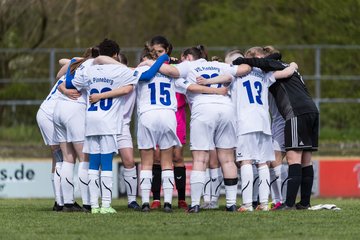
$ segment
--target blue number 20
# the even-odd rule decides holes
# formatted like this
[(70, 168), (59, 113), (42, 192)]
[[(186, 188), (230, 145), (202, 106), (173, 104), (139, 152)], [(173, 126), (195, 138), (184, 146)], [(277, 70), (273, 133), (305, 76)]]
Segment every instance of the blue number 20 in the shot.
[[(99, 104), (101, 110), (106, 111), (110, 109), (112, 105), (112, 102), (113, 98), (108, 98), (106, 99), (102, 99), (98, 102), (100, 102), (100, 106)], [(95, 105), (98, 103), (92, 103), (88, 110), (89, 111), (97, 111), (98, 109), (99, 108)], [(90, 95), (92, 94), (99, 93), (99, 90), (94, 88), (90, 90)], [(102, 93), (106, 92), (111, 91), (111, 88), (106, 88), (108, 87), (101, 89), (100, 93)]]
[[(263, 104), (261, 98), (262, 86), (261, 82), (257, 81), (255, 82), (254, 83), (254, 87), (257, 91), (257, 95), (255, 97), (256, 102), (261, 105)], [(252, 92), (250, 81), (245, 81), (244, 83), (243, 81), (243, 86), (246, 88), (248, 96), (249, 102), (252, 103), (250, 104), (255, 103), (254, 98)]]
[[(171, 105), (171, 95), (169, 89), (171, 88), (171, 84), (170, 83), (166, 83), (160, 82), (160, 96), (159, 100), (162, 105), (167, 106)], [(152, 105), (155, 105), (156, 103), (156, 89), (155, 82), (148, 84), (148, 88), (150, 89), (150, 100)]]

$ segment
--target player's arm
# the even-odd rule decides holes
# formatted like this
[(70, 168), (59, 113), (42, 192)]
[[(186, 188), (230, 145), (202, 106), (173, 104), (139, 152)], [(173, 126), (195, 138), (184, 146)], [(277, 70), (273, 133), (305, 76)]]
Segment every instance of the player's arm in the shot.
[[(57, 74), (56, 79), (60, 79), (60, 77), (61, 77), (66, 74), (66, 73), (68, 69), (71, 64), (71, 60), (69, 59), (63, 58), (59, 60), (59, 65), (61, 65), (62, 66), (58, 73)], [(75, 57), (72, 59), (76, 59), (78, 61), (84, 59), (80, 57)]]
[[(180, 76), (180, 73), (177, 68), (171, 65), (167, 64), (162, 64), (159, 70), (161, 73), (170, 77), (177, 78)], [(139, 64), (139, 66), (143, 66), (147, 65), (148, 66), (152, 66), (155, 62), (152, 60), (146, 60)]]
[(234, 63), (232, 64), (242, 66), (239, 64), (247, 64), (251, 66), (252, 67), (257, 67), (261, 69), (266, 72), (271, 71), (283, 70), (285, 67), (281, 62), (273, 59), (263, 58), (245, 58), (239, 57), (232, 62)]
[(65, 95), (69, 98), (73, 100), (75, 100), (81, 96), (81, 93), (75, 89), (67, 89), (65, 85), (65, 82), (62, 82), (58, 87), (58, 89), (61, 93)]
[(293, 75), (294, 72), (298, 69), (298, 65), (294, 62), (291, 62), (289, 66), (284, 69), (280, 71), (275, 71), (274, 74), (275, 79), (280, 79), (287, 78)]
[(99, 93), (95, 93), (90, 95), (89, 98), (90, 103), (95, 103), (102, 99), (112, 98), (117, 97), (121, 97), (119, 96), (125, 95), (133, 91), (134, 87), (133, 85), (125, 85), (127, 86), (120, 87), (107, 92)]
[(232, 81), (233, 80), (233, 76), (229, 74), (224, 74), (208, 79), (207, 79), (201, 76), (199, 76), (196, 78), (197, 84), (204, 85), (213, 84), (224, 83), (228, 83)]
[(164, 54), (158, 58), (151, 66), (148, 70), (142, 73), (139, 79), (139, 81), (150, 81), (156, 74), (159, 70), (163, 63), (169, 60), (169, 56), (166, 54)]
[(123, 65), (123, 64), (111, 57), (103, 55), (99, 55), (101, 56), (96, 57), (94, 60), (93, 64), (96, 65), (112, 64)]
[(247, 74), (252, 70), (250, 65), (246, 64), (242, 64), (238, 65), (235, 76), (243, 76)]
[(189, 91), (193, 93), (199, 93), (212, 94), (223, 95), (227, 95), (228, 91), (228, 89), (227, 87), (215, 88), (204, 86), (196, 84), (191, 84), (187, 87), (187, 91)]

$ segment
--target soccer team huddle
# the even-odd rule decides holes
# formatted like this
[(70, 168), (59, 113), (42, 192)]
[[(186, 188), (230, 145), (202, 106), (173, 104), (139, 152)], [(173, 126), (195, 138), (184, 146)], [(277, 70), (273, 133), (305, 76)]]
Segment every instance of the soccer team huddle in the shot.
[[(314, 173), (311, 160), (312, 151), (316, 151), (318, 146), (319, 112), (304, 84), (296, 63), (287, 64), (281, 61), (281, 53), (272, 46), (250, 48), (243, 53), (239, 50), (232, 50), (225, 55), (225, 62), (210, 60), (204, 46), (191, 47), (184, 50), (179, 60), (170, 56), (172, 51), (172, 44), (164, 36), (156, 36), (146, 43), (137, 68), (128, 67), (126, 58), (115, 41), (107, 39), (86, 51), (83, 57), (59, 60), (61, 68), (57, 75), (58, 81), (41, 105), (37, 115), (37, 121), (46, 145), (50, 145), (53, 160), (52, 179), (55, 196), (54, 210), (68, 212), (78, 211), (107, 214), (117, 213), (111, 206), (113, 179), (112, 165), (114, 154), (119, 153), (124, 166), (124, 176), (129, 208), (145, 212), (161, 207), (166, 212), (172, 212), (174, 184), (178, 193), (178, 206), (190, 213), (197, 213), (202, 209), (217, 209), (221, 184), (225, 186), (226, 211), (238, 212), (302, 209), (309, 209)], [(186, 103), (190, 110), (190, 148), (192, 155), (192, 169), (190, 177), (191, 204), (185, 202), (186, 175), (183, 154), (183, 146), (186, 142)], [(136, 102), (135, 132), (141, 159), (141, 167), (139, 177), (135, 166), (130, 125)], [(76, 159), (79, 159), (78, 176), (83, 207), (79, 206), (74, 199), (74, 168)], [(238, 184), (238, 167), (240, 171), (242, 203), (237, 202)], [(285, 155), (289, 167), (285, 179), (282, 175), (282, 162)], [(141, 205), (136, 202), (138, 183), (141, 191)], [(299, 187), (301, 194), (300, 202), (295, 203)], [(163, 207), (160, 201), (160, 186), (163, 190)], [(152, 191), (153, 202), (149, 203)], [(200, 204), (203, 195), (204, 203)]]

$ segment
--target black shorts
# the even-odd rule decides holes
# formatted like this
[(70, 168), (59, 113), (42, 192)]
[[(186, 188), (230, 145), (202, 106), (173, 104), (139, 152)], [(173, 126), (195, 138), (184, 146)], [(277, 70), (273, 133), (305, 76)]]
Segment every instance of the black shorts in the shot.
[(285, 151), (292, 150), (317, 151), (318, 147), (319, 123), (319, 113), (308, 113), (306, 114), (300, 115), (287, 120), (285, 124)]

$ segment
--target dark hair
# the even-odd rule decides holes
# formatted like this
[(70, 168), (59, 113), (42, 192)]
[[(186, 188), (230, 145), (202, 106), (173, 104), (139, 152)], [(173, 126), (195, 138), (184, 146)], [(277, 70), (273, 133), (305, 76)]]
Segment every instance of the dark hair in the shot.
[(156, 59), (155, 55), (157, 55), (152, 51), (151, 50), (148, 44), (146, 43), (144, 46), (144, 50), (143, 48), (142, 52), (140, 56), (139, 62), (142, 62), (143, 60), (143, 58), (154, 59)]
[(202, 45), (197, 45), (199, 46), (189, 48), (184, 51), (182, 55), (185, 57), (188, 55), (192, 55), (195, 60), (202, 58), (208, 60), (208, 56), (207, 51), (206, 51), (204, 46)]
[(95, 58), (95, 57), (99, 56), (99, 48), (96, 46), (94, 47), (87, 48), (83, 54), (83, 59), (75, 61), (75, 62), (70, 65), (70, 73), (73, 74), (74, 74), (75, 71), (82, 63), (91, 58)]
[(128, 61), (126, 56), (122, 53), (119, 53), (118, 58), (119, 56), (119, 62), (125, 65), (128, 65)]
[(120, 50), (120, 48), (118, 44), (115, 41), (107, 39), (104, 39), (98, 46), (100, 55), (105, 55), (111, 57), (112, 57), (116, 54), (119, 54)]
[(151, 39), (149, 44), (150, 46), (151, 47), (155, 45), (159, 45), (165, 49), (167, 54), (170, 56), (172, 52), (173, 48), (172, 44), (164, 37), (162, 36), (156, 36)]

